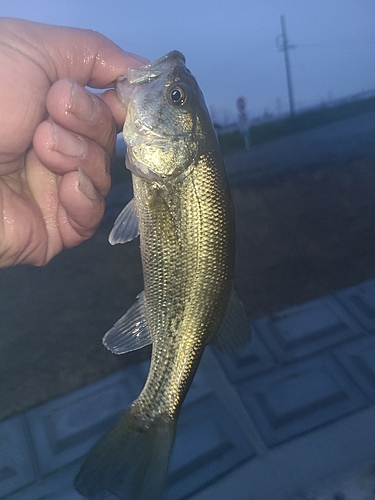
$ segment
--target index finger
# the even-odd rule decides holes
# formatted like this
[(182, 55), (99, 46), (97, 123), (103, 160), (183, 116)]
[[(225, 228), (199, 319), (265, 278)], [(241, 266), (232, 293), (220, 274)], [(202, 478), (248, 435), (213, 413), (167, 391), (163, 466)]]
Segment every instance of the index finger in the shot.
[(124, 51), (118, 46), (102, 34), (89, 30), (48, 25), (16, 19), (0, 19), (0, 27), (1, 39), (6, 43), (8, 39), (13, 47), (25, 54), (42, 68), (50, 80), (51, 84), (62, 78), (71, 78), (84, 85), (88, 85), (94, 88), (110, 88), (119, 76), (124, 75), (129, 67), (136, 67), (146, 63), (147, 59)]

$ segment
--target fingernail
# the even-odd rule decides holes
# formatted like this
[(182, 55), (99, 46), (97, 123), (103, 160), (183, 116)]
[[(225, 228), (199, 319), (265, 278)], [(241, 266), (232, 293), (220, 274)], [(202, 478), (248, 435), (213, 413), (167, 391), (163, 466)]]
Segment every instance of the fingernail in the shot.
[(77, 167), (78, 175), (78, 187), (81, 192), (89, 199), (93, 201), (97, 199), (98, 195), (96, 190), (93, 184), (90, 179), (84, 171), (79, 167)]
[(73, 81), (72, 84), (71, 99), (71, 103), (69, 108), (69, 112), (73, 114), (78, 118), (86, 121), (90, 121), (94, 120), (97, 116), (98, 108), (93, 96), (90, 95), (89, 92), (82, 88), (80, 85)]
[(56, 124), (52, 124), (53, 129), (54, 145), (54, 150), (62, 154), (72, 157), (83, 157), (87, 152), (87, 145), (85, 141), (81, 138), (62, 128), (57, 126)]

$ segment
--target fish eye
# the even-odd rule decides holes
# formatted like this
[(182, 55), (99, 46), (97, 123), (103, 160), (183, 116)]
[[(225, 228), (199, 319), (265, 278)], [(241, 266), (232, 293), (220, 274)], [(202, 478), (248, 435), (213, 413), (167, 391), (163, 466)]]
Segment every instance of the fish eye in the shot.
[(184, 89), (179, 86), (175, 86), (170, 90), (169, 95), (172, 103), (175, 105), (182, 106), (180, 105), (186, 104), (185, 103), (187, 99), (187, 95)]

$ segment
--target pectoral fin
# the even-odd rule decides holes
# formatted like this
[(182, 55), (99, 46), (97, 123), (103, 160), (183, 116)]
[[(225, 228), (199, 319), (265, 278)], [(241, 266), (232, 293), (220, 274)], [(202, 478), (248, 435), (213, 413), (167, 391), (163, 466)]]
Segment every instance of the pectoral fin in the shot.
[(251, 338), (251, 325), (242, 303), (234, 289), (232, 290), (227, 307), (226, 313), (218, 330), (212, 341), (213, 345), (221, 350), (227, 351), (230, 350), (234, 350), (246, 344)]
[(125, 207), (122, 211), (117, 218), (111, 231), (109, 236), (109, 240), (110, 244), (114, 245), (118, 243), (123, 243), (128, 242), (136, 238), (139, 234), (138, 220), (134, 204), (134, 197)]
[(144, 302), (144, 292), (138, 295), (136, 302), (130, 308), (103, 337), (103, 343), (109, 350), (115, 354), (122, 354), (136, 350), (151, 344), (151, 339), (148, 327)]

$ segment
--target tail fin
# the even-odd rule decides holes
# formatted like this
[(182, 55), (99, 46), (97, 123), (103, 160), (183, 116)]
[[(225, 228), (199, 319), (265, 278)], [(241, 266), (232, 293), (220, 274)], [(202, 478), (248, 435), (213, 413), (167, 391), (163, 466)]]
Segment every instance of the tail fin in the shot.
[(170, 455), (174, 441), (176, 424), (169, 416), (160, 416), (148, 419), (133, 410), (135, 406), (131, 406), (108, 434), (104, 436), (90, 452), (79, 472), (75, 481), (75, 487), (82, 496), (92, 496), (99, 493), (108, 492), (115, 494), (121, 499), (132, 500), (158, 500), (163, 492), (167, 474)]

